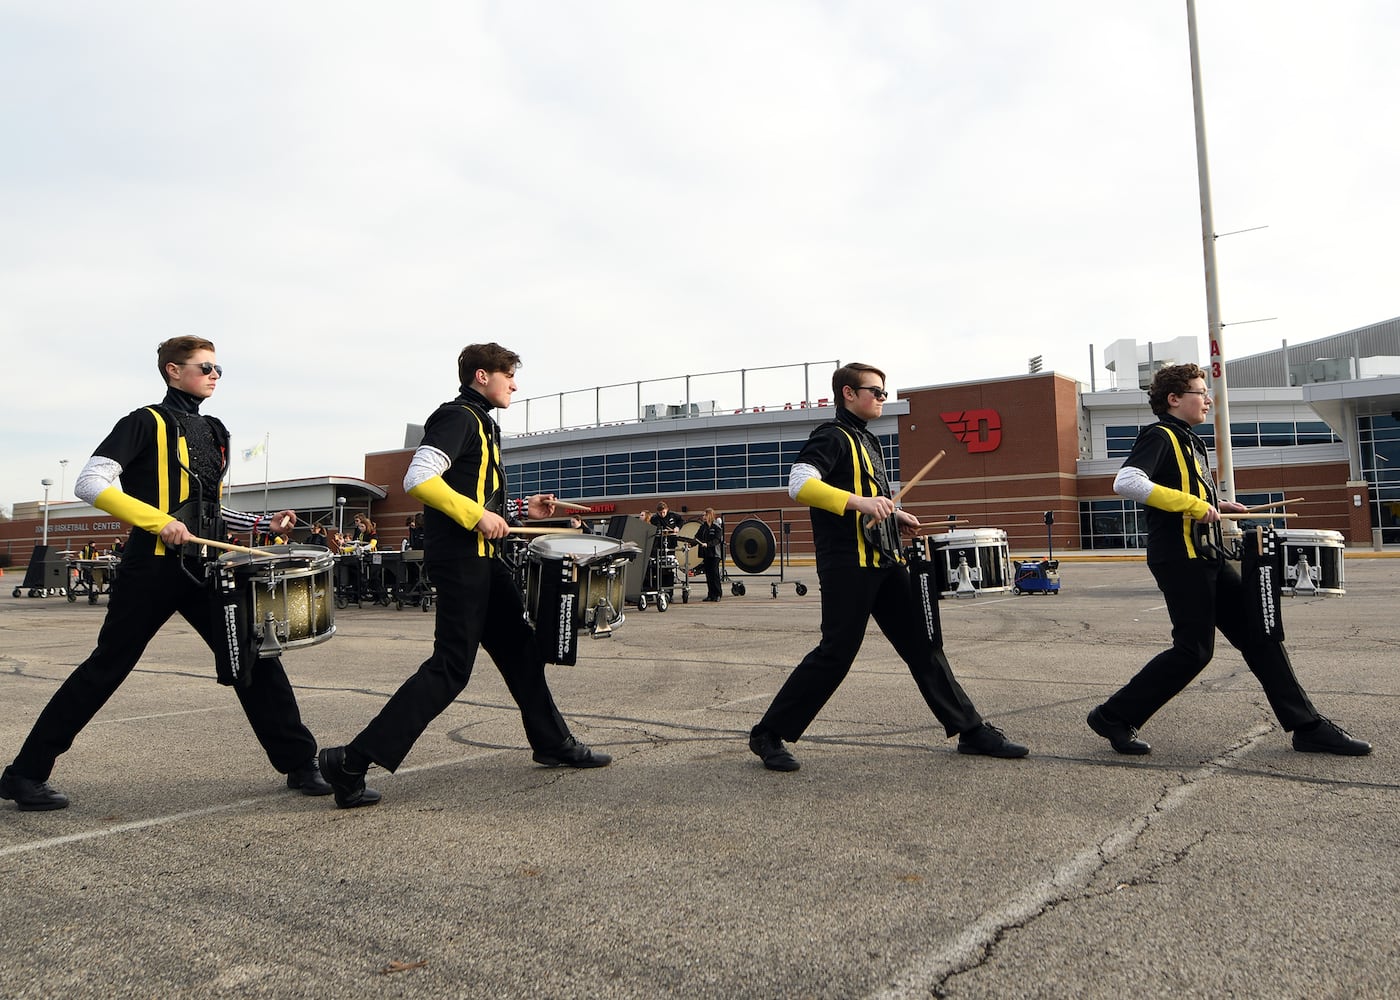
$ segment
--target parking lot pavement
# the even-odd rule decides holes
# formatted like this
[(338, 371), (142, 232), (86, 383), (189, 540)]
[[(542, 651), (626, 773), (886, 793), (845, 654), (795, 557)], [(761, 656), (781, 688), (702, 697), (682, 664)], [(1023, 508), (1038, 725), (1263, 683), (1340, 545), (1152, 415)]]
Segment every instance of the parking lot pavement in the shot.
[[(261, 754), (231, 692), (214, 684), (211, 658), (184, 622), (169, 623), (125, 685), (60, 761), (51, 780), (74, 800), (64, 812), (22, 813), (0, 802), (1, 996), (474, 997), (809, 997), (1388, 996), (1400, 974), (1400, 793), (1393, 720), (1400, 700), (1400, 559), (1348, 559), (1346, 597), (1285, 599), (1283, 612), (1295, 665), (1319, 709), (1377, 747), (1371, 757), (1344, 759), (1295, 753), (1240, 658), (1222, 642), (1215, 663), (1143, 729), (1152, 755), (1121, 758), (1084, 725), (1084, 715), (1164, 645), (1170, 625), (1142, 563), (1065, 564), (1058, 596), (991, 594), (941, 604), (951, 663), (981, 712), (1033, 752), (1015, 761), (959, 756), (933, 720), (903, 665), (873, 628), (851, 675), (795, 749), (800, 772), (767, 773), (746, 747), (746, 732), (818, 632), (816, 577), (806, 597), (754, 580), (745, 596), (629, 613), (610, 640), (585, 640), (578, 666), (549, 668), (557, 703), (579, 737), (617, 757), (606, 770), (570, 771), (535, 767), (504, 683), (483, 655), (470, 687), (428, 730), (398, 773), (370, 772), (383, 803), (350, 812), (288, 791)], [(345, 743), (430, 651), (433, 614), (371, 606), (339, 612), (335, 638), (285, 655), (306, 721), (324, 744)], [(106, 604), (0, 598), (0, 758), (10, 759), (50, 694), (93, 645)]]

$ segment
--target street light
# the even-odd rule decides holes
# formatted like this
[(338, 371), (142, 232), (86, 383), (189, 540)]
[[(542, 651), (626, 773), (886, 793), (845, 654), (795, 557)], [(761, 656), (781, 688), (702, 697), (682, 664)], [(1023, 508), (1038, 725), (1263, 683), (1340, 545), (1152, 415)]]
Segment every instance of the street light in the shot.
[(45, 478), (40, 481), (44, 489), (44, 507), (43, 530), (42, 543), (46, 548), (48, 544), (49, 502), (49, 488), (53, 485), (51, 479)]
[(68, 463), (68, 459), (61, 459), (59, 462), (61, 469), (59, 500), (63, 503), (66, 485), (66, 466)]
[(338, 533), (343, 534), (343, 522), (344, 510), (347, 499), (342, 496), (337, 496), (338, 514)]

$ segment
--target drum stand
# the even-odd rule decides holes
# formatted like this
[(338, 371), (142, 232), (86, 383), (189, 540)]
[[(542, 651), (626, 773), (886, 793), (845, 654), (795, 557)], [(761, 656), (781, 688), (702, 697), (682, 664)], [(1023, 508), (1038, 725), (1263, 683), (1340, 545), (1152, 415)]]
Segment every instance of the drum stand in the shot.
[[(654, 542), (649, 571), (652, 575), (653, 589), (648, 590), (644, 588), (638, 597), (638, 611), (644, 611), (650, 601), (654, 601), (659, 612), (665, 612), (670, 603), (674, 601), (675, 581), (679, 568), (674, 552), (666, 547), (665, 536), (658, 534)], [(689, 581), (683, 579), (682, 586), (683, 603), (688, 603)], [(669, 569), (672, 574), (672, 582), (669, 587), (665, 586), (664, 572)]]

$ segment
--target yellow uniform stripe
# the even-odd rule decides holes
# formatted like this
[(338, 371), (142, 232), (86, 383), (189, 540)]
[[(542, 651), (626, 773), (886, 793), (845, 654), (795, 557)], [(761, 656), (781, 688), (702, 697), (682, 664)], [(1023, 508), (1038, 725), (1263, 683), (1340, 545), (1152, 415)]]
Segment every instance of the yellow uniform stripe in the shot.
[[(1166, 428), (1162, 427), (1163, 432), (1171, 442), (1177, 462), (1182, 492), (1198, 496), (1202, 499), (1206, 498), (1203, 483), (1196, 495), (1190, 490), (1191, 477), (1187, 464), (1187, 458), (1182, 449), (1178, 437)], [(1188, 513), (1182, 513), (1183, 538), (1188, 558), (1198, 558), (1193, 542), (1192, 533), (1193, 517)], [(1194, 451), (1190, 460), (1195, 461)]]
[[(157, 506), (159, 510), (166, 513), (170, 512), (169, 446), (165, 420), (155, 408), (148, 408), (155, 418), (156, 426), (157, 467)], [(154, 551), (155, 555), (163, 555), (167, 552), (163, 541), (157, 534)]]

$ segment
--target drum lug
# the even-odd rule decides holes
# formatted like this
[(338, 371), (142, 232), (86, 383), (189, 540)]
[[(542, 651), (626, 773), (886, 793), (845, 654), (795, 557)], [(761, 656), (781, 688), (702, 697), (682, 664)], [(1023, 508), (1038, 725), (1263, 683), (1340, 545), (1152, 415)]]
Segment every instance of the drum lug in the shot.
[(265, 658), (282, 655), (282, 647), (277, 634), (277, 622), (272, 612), (268, 610), (264, 620), (261, 634), (259, 638), (259, 647), (258, 654), (260, 658)]

